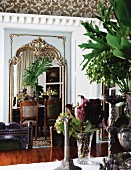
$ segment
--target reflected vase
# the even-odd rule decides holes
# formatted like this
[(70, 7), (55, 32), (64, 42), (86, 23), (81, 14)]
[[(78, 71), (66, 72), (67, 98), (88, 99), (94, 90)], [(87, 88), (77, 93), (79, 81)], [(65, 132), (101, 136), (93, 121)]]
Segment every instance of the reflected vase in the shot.
[(90, 160), (91, 148), (92, 141), (93, 135), (93, 133), (78, 133), (77, 137), (77, 141), (78, 155), (77, 163), (82, 164), (92, 164), (92, 161)]

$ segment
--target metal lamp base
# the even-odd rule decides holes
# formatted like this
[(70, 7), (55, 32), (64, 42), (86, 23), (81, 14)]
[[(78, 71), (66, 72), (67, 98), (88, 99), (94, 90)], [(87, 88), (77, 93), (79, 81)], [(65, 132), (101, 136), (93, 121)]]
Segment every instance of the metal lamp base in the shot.
[(53, 170), (81, 170), (83, 169), (79, 167), (74, 165), (73, 160), (65, 161), (64, 159), (61, 163), (61, 166)]
[[(114, 158), (111, 160), (110, 158), (109, 160), (105, 158), (103, 160), (104, 164), (102, 165), (101, 163), (100, 166), (99, 170), (120, 170), (118, 161)], [(124, 169), (123, 168), (123, 170), (124, 170)]]

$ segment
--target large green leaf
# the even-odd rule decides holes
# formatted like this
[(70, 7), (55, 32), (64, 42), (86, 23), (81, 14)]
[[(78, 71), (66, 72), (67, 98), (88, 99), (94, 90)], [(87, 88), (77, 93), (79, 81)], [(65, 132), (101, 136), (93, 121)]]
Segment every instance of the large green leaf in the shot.
[[(127, 51), (125, 52), (125, 50), (123, 50), (117, 49), (113, 51), (113, 54), (118, 57), (122, 59), (125, 59), (129, 61), (130, 63), (131, 61), (131, 56), (129, 54), (128, 56), (129, 51)], [(127, 56), (126, 53), (127, 52)], [(131, 53), (131, 50), (130, 51)]]
[[(91, 53), (85, 55), (83, 55), (84, 58), (84, 60), (82, 61), (81, 66), (83, 64), (82, 70), (84, 70), (90, 62), (91, 60), (93, 60), (93, 58), (95, 58), (101, 54), (103, 50), (93, 49)], [(85, 62), (86, 61), (86, 62)], [(83, 63), (84, 63), (84, 64)]]
[(109, 7), (107, 11), (106, 9), (100, 0), (98, 4), (98, 9), (99, 15), (96, 16), (103, 24), (104, 27), (107, 31), (109, 33), (113, 35), (114, 35), (115, 32), (117, 32), (118, 28), (116, 25), (117, 24), (115, 24), (111, 21), (110, 17), (112, 10), (112, 6)]
[(113, 53), (116, 57), (120, 57), (120, 58), (129, 60), (131, 63), (131, 44), (128, 40), (127, 38), (123, 37), (121, 37), (121, 40), (118, 36), (114, 36), (110, 34), (107, 34), (106, 39), (107, 37), (107, 42), (113, 49), (114, 47)]
[(93, 33), (94, 36), (100, 37), (104, 36), (101, 34), (101, 32), (97, 26), (93, 26), (92, 20), (89, 24), (89, 22), (83, 22), (81, 23), (84, 27), (86, 29), (87, 33)]
[(94, 42), (90, 40), (89, 39), (88, 44), (85, 45), (84, 43), (84, 47), (87, 49), (91, 49), (102, 50), (107, 50), (107, 46), (104, 44), (98, 42), (94, 43)]
[(118, 39), (118, 37), (110, 34), (108, 33), (106, 37), (107, 41), (108, 44), (114, 48), (119, 48), (120, 46), (120, 39)]
[(109, 0), (111, 3), (114, 9), (114, 11), (117, 17), (124, 25), (130, 27), (131, 29), (131, 0)]

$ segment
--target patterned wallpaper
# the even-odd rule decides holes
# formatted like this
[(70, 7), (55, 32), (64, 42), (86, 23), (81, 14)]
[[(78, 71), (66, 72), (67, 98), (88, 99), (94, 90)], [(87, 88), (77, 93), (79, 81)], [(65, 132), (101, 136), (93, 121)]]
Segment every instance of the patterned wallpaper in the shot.
[[(20, 13), (30, 14), (47, 15), (65, 16), (82, 17), (95, 17), (95, 16), (97, 13), (97, 9), (98, 1), (100, 0), (0, 0), (0, 12)], [(107, 7), (109, 3), (108, 0), (101, 0)]]

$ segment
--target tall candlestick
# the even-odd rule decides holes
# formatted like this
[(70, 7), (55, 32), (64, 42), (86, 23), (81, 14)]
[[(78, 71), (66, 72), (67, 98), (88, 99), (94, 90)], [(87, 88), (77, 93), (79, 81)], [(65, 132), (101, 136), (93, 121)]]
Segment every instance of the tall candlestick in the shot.
[(61, 163), (61, 166), (54, 169), (57, 170), (81, 170), (83, 169), (79, 167), (74, 165), (73, 160), (70, 159), (70, 155), (69, 140), (69, 125), (70, 119), (69, 119), (65, 117), (63, 120), (64, 120), (64, 130), (65, 128), (64, 134), (65, 138), (64, 139), (64, 159)]
[(65, 130), (64, 135), (65, 133), (65, 140), (64, 138), (65, 143), (64, 146), (64, 159), (65, 161), (69, 161), (70, 157), (70, 153), (69, 142), (69, 119), (65, 118), (64, 119), (64, 126)]

